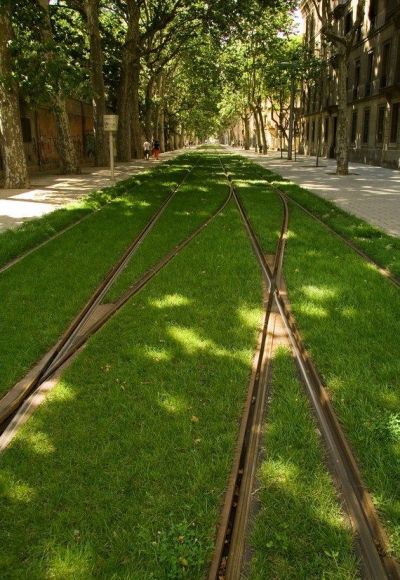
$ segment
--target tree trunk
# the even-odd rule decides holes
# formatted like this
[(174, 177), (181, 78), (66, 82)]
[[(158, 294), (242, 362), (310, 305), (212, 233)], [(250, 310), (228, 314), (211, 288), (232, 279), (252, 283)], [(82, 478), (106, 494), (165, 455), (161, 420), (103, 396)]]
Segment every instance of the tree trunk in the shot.
[(250, 134), (249, 117), (247, 113), (247, 111), (242, 119), (244, 124), (244, 149), (249, 151), (250, 147)]
[(93, 115), (95, 146), (95, 164), (99, 166), (104, 166), (108, 164), (108, 142), (104, 130), (104, 114), (106, 113), (105, 94), (103, 71), (103, 56), (99, 26), (99, 0), (85, 0), (84, 6), (88, 31), (90, 47), (90, 57), (91, 79), (93, 94)]
[(159, 91), (160, 97), (158, 121), (158, 125), (156, 134), (158, 139), (160, 143), (160, 151), (164, 153), (166, 149), (165, 147), (166, 143), (165, 142), (165, 121), (164, 98), (164, 79), (162, 74), (160, 77)]
[(153, 118), (153, 97), (154, 79), (155, 78), (151, 77), (148, 82), (146, 87), (145, 100), (145, 124), (144, 122), (145, 130), (145, 136), (148, 140), (152, 138), (153, 134), (152, 120)]
[(131, 156), (135, 159), (139, 159), (143, 157), (143, 147), (142, 145), (143, 141), (142, 128), (140, 120), (139, 90), (140, 72), (140, 60), (137, 54), (133, 64), (133, 83), (131, 89), (132, 108), (131, 129)]
[(256, 106), (252, 103), (251, 102), (250, 106), (253, 113), (255, 124), (256, 143), (255, 148), (256, 152), (261, 152), (261, 145), (260, 128), (259, 123), (258, 114)]
[[(66, 174), (79, 173), (79, 164), (78, 159), (72, 139), (71, 135), (68, 115), (66, 106), (66, 102), (62, 90), (60, 86), (52, 96), (52, 102), (54, 109), (57, 131), (57, 147), (60, 157), (61, 171)], [(37, 0), (38, 5), (42, 12), (42, 27), (41, 32), (43, 41), (51, 47), (54, 43), (50, 17), (48, 0)], [(52, 49), (50, 48), (46, 59), (52, 60)]]
[(338, 105), (337, 128), (336, 153), (337, 157), (337, 168), (336, 173), (339, 175), (348, 175), (348, 132), (347, 109), (347, 89), (346, 85), (347, 67), (347, 62), (343, 54), (340, 54), (338, 61)]
[(134, 86), (135, 77), (138, 77), (139, 67), (139, 27), (140, 9), (135, 3), (130, 0), (127, 4), (128, 12), (128, 23), (124, 46), (122, 50), (120, 79), (118, 93), (117, 106), (119, 117), (117, 139), (118, 159), (121, 161), (130, 161), (132, 150), (131, 133), (132, 119), (134, 108), (134, 93), (137, 94), (138, 86)]
[(0, 141), (3, 163), (5, 171), (5, 188), (23, 188), (29, 186), (29, 180), (23, 143), (18, 96), (18, 91), (10, 76), (12, 66), (9, 49), (10, 43), (13, 39), (13, 32), (11, 22), (11, 2), (3, 2), (0, 6), (0, 78), (6, 81), (0, 83)]
[(292, 160), (293, 143), (294, 125), (294, 117), (295, 95), (295, 84), (294, 73), (291, 69), (291, 88), (290, 97), (289, 120), (288, 143), (288, 152), (287, 159)]
[(259, 97), (257, 101), (257, 107), (256, 107), (259, 118), (259, 123), (262, 142), (262, 150), (263, 154), (267, 154), (268, 149), (267, 138), (266, 140), (264, 121), (262, 111), (261, 97)]

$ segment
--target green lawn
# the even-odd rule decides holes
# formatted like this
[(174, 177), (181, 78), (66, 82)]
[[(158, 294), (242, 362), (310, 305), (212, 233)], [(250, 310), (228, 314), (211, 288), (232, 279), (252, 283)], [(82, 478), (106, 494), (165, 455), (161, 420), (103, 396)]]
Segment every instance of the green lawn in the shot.
[(286, 180), (279, 175), (262, 168), (259, 174), (288, 194), (289, 198), (295, 200), (328, 225), (335, 231), (354, 243), (359, 248), (384, 268), (388, 269), (395, 275), (400, 278), (400, 239), (386, 233), (361, 219), (342, 210), (335, 204), (323, 199), (309, 191), (292, 182)]
[(110, 268), (144, 226), (171, 190), (184, 176), (195, 160), (189, 162), (185, 156), (169, 164), (161, 166), (155, 173), (135, 178), (135, 183), (118, 184), (118, 196), (99, 212), (30, 255), (22, 261), (0, 275), (0, 294), (2, 298), (0, 305), (0, 395), (5, 393), (55, 342), (84, 304)]
[(113, 186), (93, 191), (80, 201), (54, 211), (40, 218), (29, 220), (23, 223), (20, 227), (0, 232), (0, 268), (8, 262), (26, 252), (77, 222), (81, 219), (89, 216), (117, 197), (125, 196), (127, 192), (132, 193), (136, 188), (145, 186), (150, 182), (154, 184), (159, 183), (161, 187), (170, 168), (172, 169), (184, 161), (190, 158), (186, 155), (179, 157), (179, 161), (172, 160), (148, 171), (119, 182)]
[(1, 569), (15, 578), (163, 578), (203, 578), (212, 550), (216, 524), (230, 467), (260, 319), (261, 287), (259, 274), (235, 207), (231, 205), (140, 294), (95, 336), (39, 410), (1, 457)]
[[(0, 567), (5, 578), (124, 578), (137, 579), (204, 578), (212, 551), (216, 528), (234, 450), (261, 314), (262, 289), (260, 272), (233, 202), (91, 340), (44, 403), (0, 458), (0, 532), (2, 539)], [(395, 387), (400, 367), (396, 338), (400, 329), (398, 292), (369, 265), (303, 213), (292, 208), (288, 246), (284, 267), (292, 305), (308, 348), (326, 380), (341, 421), (360, 460), (362, 471), (390, 532), (393, 548), (397, 550), (400, 513), (398, 488), (399, 456), (398, 422), (399, 394)], [(328, 474), (310, 410), (298, 384), (289, 354), (281, 352), (274, 362), (273, 390), (267, 422), (265, 459), (260, 471), (261, 509), (251, 538), (254, 558), (251, 577), (336, 578), (354, 578), (358, 575), (349, 532)], [(215, 154), (209, 152), (189, 157), (200, 162), (183, 192), (165, 213), (151, 235), (154, 243), (144, 243), (120, 280), (118, 292), (209, 216), (228, 192)], [(251, 163), (226, 155), (223, 160), (238, 182), (238, 190), (267, 254), (274, 251), (282, 217), (281, 203)], [(139, 188), (130, 203), (123, 197), (95, 216), (114, 209), (106, 223), (89, 238), (99, 244), (124, 246), (126, 224), (146, 210), (149, 197)], [(63, 246), (80, 262), (75, 250), (78, 245)], [(41, 262), (51, 273), (50, 255)], [(54, 304), (64, 288), (54, 288)], [(61, 317), (55, 307), (52, 314), (58, 325)], [(83, 274), (78, 270), (76, 284), (83, 283)], [(61, 239), (81, 229), (79, 225)], [(16, 347), (14, 359), (22, 358)], [(12, 307), (22, 310), (17, 300)]]
[(259, 471), (257, 483), (259, 510), (252, 525), (250, 543), (252, 554), (249, 577), (253, 580), (271, 578), (304, 580), (322, 578), (337, 580), (358, 578), (357, 562), (353, 552), (351, 527), (349, 521), (344, 518), (338, 506), (336, 490), (324, 465), (324, 456), (307, 400), (298, 378), (290, 352), (281, 348), (274, 357), (271, 397), (266, 422), (265, 441), (265, 453)]
[[(379, 274), (377, 270), (298, 208), (291, 206), (290, 212), (289, 235), (284, 264), (284, 273), (293, 310), (306, 345), (328, 387), (335, 409), (358, 459), (364, 479), (390, 536), (392, 551), (400, 557), (400, 494), (398, 474), (400, 470), (400, 393), (399, 389), (400, 361), (399, 342), (397, 338), (400, 334), (400, 295), (397, 288)], [(257, 212), (249, 206), (249, 214), (264, 247), (268, 249), (269, 231)], [(254, 164), (243, 160), (244, 165), (248, 164), (250, 174)], [(267, 217), (267, 210), (262, 214)]]

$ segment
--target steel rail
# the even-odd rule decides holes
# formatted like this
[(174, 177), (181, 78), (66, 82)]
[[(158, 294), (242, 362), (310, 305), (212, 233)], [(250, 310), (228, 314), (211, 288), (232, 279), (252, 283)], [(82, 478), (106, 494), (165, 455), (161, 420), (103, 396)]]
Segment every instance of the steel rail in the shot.
[(269, 182), (269, 186), (281, 196), (287, 199), (285, 201), (293, 204), (310, 217), (325, 229), (343, 242), (356, 253), (375, 268), (381, 275), (387, 279), (398, 288), (400, 288), (400, 279), (388, 269), (384, 267), (357, 246), (354, 242), (338, 232), (296, 200), (291, 197), (279, 187)]
[[(330, 463), (340, 484), (340, 490), (352, 522), (358, 537), (365, 577), (373, 579), (400, 579), (398, 563), (387, 554), (387, 538), (369, 494), (364, 487), (356, 461), (337, 419), (322, 381), (312, 362), (307, 354), (287, 303), (283, 298), (276, 282), (276, 277), (282, 265), (283, 256), (275, 255), (273, 271), (269, 268), (256, 235), (238, 194), (230, 179), (234, 199), (266, 283), (270, 289), (269, 297), (265, 313), (266, 320), (270, 315), (273, 304), (277, 308), (287, 332), (303, 382), (315, 413), (330, 459)], [(230, 544), (235, 536), (245, 533), (246, 518), (242, 518), (235, 527), (235, 514), (241, 502), (245, 503), (246, 499), (241, 498), (238, 483), (243, 486), (244, 471), (242, 462), (236, 462), (237, 476), (235, 482), (235, 493), (230, 492), (231, 510), (227, 519), (227, 511), (226, 502), (216, 544), (215, 555), (210, 568), (209, 580), (220, 578), (232, 579), (240, 577), (240, 558), (237, 554), (229, 555)], [(242, 453), (246, 438), (240, 432), (239, 448)], [(249, 411), (245, 410), (246, 429), (249, 430)], [(284, 243), (278, 245), (277, 253), (283, 254)], [(258, 428), (254, 423), (250, 428), (250, 433)], [(251, 492), (251, 486), (247, 485), (246, 492)], [(260, 349), (258, 368), (262, 357)], [(233, 487), (229, 485), (228, 492)], [(245, 468), (249, 471), (249, 465)]]
[[(18, 387), (19, 383), (0, 400), (0, 432), (4, 431), (0, 437), (0, 452), (8, 445), (10, 439), (6, 429), (15, 429), (18, 422), (18, 413), (20, 408), (33, 397), (40, 386), (54, 376), (59, 369), (64, 367), (85, 344), (92, 335), (104, 326), (108, 320), (118, 312), (131, 298), (137, 294), (170, 262), (223, 211), (232, 198), (232, 191), (230, 187), (225, 199), (215, 211), (186, 238), (179, 243), (156, 264), (147, 271), (130, 287), (125, 291), (115, 303), (111, 304), (109, 308), (91, 324), (87, 330), (77, 337), (68, 350), (63, 351), (55, 360), (52, 356), (53, 351), (47, 354), (38, 365), (41, 371), (39, 376), (37, 369), (33, 369), (25, 380), (29, 383), (29, 387), (22, 390)], [(46, 364), (50, 358), (54, 362), (50, 365)]]
[(256, 474), (257, 456), (261, 441), (262, 432), (261, 428), (265, 412), (265, 406), (269, 381), (271, 350), (272, 346), (271, 318), (273, 303), (273, 289), (281, 275), (282, 261), (280, 254), (283, 253), (288, 228), (288, 205), (283, 202), (284, 214), (272, 270), (265, 260), (261, 246), (256, 236), (252, 236), (252, 230), (243, 205), (237, 195), (230, 175), (220, 158), (220, 163), (231, 188), (233, 196), (251, 242), (253, 250), (258, 259), (267, 283), (264, 292), (265, 308), (262, 327), (253, 363), (253, 368), (241, 421), (236, 451), (220, 519), (213, 559), (211, 563), (208, 576), (209, 580), (239, 577), (243, 552), (245, 547), (244, 532), (249, 513), (251, 501), (251, 493)]
[[(88, 219), (94, 216), (98, 213), (103, 210), (111, 204), (117, 198), (114, 198), (104, 203), (101, 207), (100, 207), (91, 211), (87, 214), (62, 229), (33, 247), (12, 259), (7, 262), (0, 267), (0, 274), (8, 270), (17, 264), (30, 255), (34, 253), (49, 243), (60, 237), (67, 232), (72, 229), (79, 225)], [(134, 175), (141, 175), (141, 173), (137, 173), (139, 174)]]
[(59, 366), (57, 362), (67, 352), (78, 336), (81, 330), (85, 325), (110, 288), (144, 240), (154, 227), (171, 201), (198, 163), (195, 163), (187, 172), (183, 178), (172, 190), (141, 231), (127, 248), (119, 259), (111, 268), (85, 305), (72, 322), (54, 347), (32, 370), (25, 378), (20, 381), (0, 399), (0, 425), (4, 423), (8, 416), (20, 405), (22, 400), (43, 381), (43, 377), (48, 377)]

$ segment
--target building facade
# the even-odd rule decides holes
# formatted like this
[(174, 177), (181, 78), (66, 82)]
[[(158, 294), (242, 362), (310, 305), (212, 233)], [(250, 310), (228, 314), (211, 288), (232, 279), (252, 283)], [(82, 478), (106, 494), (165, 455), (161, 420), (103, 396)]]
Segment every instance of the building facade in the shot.
[[(364, 21), (357, 31), (354, 45), (350, 55), (347, 77), (347, 93), (349, 138), (349, 159), (354, 161), (400, 169), (400, 0), (367, 0)], [(301, 92), (301, 149), (305, 154), (335, 157), (337, 117), (337, 88), (335, 60), (326, 41), (320, 33), (320, 23), (312, 0), (304, 0), (301, 6), (305, 42), (323, 64), (321, 76), (317, 82), (304, 85)], [(356, 16), (357, 0), (332, 0), (332, 11), (340, 32), (344, 33), (350, 29)]]
[[(50, 107), (43, 106), (33, 109), (22, 103), (20, 104), (22, 133), (27, 164), (30, 168), (40, 170), (59, 166), (59, 156), (57, 144), (57, 132), (54, 114)], [(93, 111), (92, 104), (70, 99), (67, 103), (67, 108), (72, 139), (80, 162), (85, 163), (93, 162), (94, 156)], [(3, 170), (0, 152), (0, 170)]]

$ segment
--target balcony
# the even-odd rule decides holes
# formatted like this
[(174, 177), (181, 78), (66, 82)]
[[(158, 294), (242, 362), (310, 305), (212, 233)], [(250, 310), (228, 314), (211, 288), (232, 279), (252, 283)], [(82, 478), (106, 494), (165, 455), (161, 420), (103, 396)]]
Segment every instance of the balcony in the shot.
[(385, 95), (386, 98), (391, 98), (400, 96), (400, 79), (396, 81), (397, 80), (393, 80), (389, 77), (385, 86), (381, 86), (380, 90), (381, 94)]

